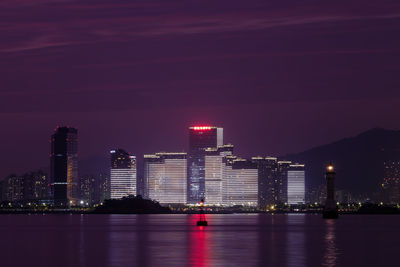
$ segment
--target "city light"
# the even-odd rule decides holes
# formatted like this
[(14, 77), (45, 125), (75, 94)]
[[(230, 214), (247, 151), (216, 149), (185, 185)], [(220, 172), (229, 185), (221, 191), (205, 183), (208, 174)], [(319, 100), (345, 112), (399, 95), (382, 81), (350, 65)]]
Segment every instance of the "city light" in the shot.
[(213, 128), (210, 126), (196, 126), (192, 127), (193, 130), (198, 131), (206, 130), (210, 130)]

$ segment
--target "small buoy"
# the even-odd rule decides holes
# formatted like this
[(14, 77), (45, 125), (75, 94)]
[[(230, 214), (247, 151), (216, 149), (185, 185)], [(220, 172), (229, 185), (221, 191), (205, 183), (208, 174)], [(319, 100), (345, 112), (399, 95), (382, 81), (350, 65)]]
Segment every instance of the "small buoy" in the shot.
[(204, 202), (203, 198), (200, 202), (200, 213), (199, 220), (197, 222), (197, 226), (208, 226), (208, 223), (205, 218), (203, 208)]
[(208, 226), (208, 222), (206, 221), (199, 220), (198, 222), (197, 220), (197, 226)]

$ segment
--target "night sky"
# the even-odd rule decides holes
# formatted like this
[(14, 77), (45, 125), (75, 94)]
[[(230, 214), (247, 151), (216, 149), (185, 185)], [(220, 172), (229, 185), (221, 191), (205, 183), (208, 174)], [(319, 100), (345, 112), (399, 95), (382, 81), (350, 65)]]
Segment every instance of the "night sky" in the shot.
[(193, 124), (209, 124), (224, 127), (225, 140), (235, 145), (237, 154), (246, 157), (254, 155), (279, 155), (300, 151), (356, 134), (373, 127), (400, 129), (400, 1), (337, 0), (333, 1), (310, 0), (244, 1), (194, 1), (48, 0), (0, 0), (0, 7), (0, 162), (0, 178), (12, 172), (20, 173), (49, 165), (50, 136), (57, 125), (70, 125), (79, 129), (79, 155), (81, 159), (107, 156), (110, 148), (121, 147), (140, 157), (145, 153), (164, 151), (182, 151), (187, 149), (187, 127)]

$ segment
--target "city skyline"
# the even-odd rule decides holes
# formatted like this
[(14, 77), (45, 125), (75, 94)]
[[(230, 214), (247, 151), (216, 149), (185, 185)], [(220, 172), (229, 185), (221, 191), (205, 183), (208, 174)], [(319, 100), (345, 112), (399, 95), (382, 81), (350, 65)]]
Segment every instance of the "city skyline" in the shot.
[[(209, 125), (204, 123), (198, 124), (190, 124), (186, 128), (186, 130), (177, 131), (174, 136), (178, 135), (182, 136), (179, 147), (173, 147), (167, 142), (160, 145), (161, 148), (155, 148), (151, 151), (150, 148), (144, 148), (145, 152), (141, 152), (130, 146), (116, 145), (121, 142), (110, 142), (110, 145), (103, 145), (104, 149), (98, 154), (92, 154), (93, 152), (87, 152), (87, 146), (82, 139), (81, 134), (84, 130), (80, 129), (80, 144), (78, 161), (81, 163), (88, 163), (98, 167), (100, 165), (93, 162), (101, 163), (103, 172), (109, 164), (102, 164), (108, 161), (110, 150), (117, 147), (123, 147), (138, 158), (139, 163), (142, 163), (143, 155), (154, 153), (156, 151), (166, 151), (187, 152), (189, 148), (189, 144), (185, 137), (187, 130), (194, 125)], [(30, 160), (23, 165), (19, 164), (3, 165), (0, 169), (0, 180), (10, 174), (19, 174), (37, 169), (41, 169), (50, 172), (50, 166), (48, 163), (49, 150), (47, 150), (45, 154), (35, 154), (33, 159), (40, 159), (39, 163), (37, 164)], [(275, 156), (280, 158), (309, 150), (319, 146), (311, 146), (298, 151), (294, 151), (291, 153), (278, 154), (270, 153), (267, 151), (254, 152), (254, 153), (244, 146), (239, 144), (235, 146), (235, 150), (243, 157), (248, 159), (259, 156)], [(85, 174), (91, 174), (87, 167), (79, 164), (81, 169), (85, 169)], [(339, 140), (343, 140), (350, 137), (348, 136), (342, 136), (335, 140), (330, 141), (335, 142)], [(226, 139), (229, 140), (224, 143), (230, 144), (233, 142), (230, 142), (232, 133), (229, 133)], [(45, 140), (44, 144), (51, 141), (45, 136), (38, 138), (44, 140)], [(149, 141), (148, 146), (149, 147), (154, 147), (154, 143)], [(32, 140), (32, 142), (39, 143), (44, 143), (37, 140)], [(91, 154), (89, 157), (81, 156), (84, 155)], [(57, 124), (56, 129), (61, 127)], [(143, 144), (141, 144), (140, 148), (143, 148)], [(54, 126), (50, 128), (54, 130)], [(71, 126), (63, 126), (67, 128)], [(329, 143), (319, 145), (326, 145), (330, 143)], [(94, 168), (92, 166), (89, 170)], [(359, 134), (358, 131), (355, 135)]]
[(124, 266), (203, 267), (317, 266), (342, 267), (397, 266), (400, 230), (400, 0), (217, 0), (0, 0), (0, 208), (1, 266), (114, 267)]

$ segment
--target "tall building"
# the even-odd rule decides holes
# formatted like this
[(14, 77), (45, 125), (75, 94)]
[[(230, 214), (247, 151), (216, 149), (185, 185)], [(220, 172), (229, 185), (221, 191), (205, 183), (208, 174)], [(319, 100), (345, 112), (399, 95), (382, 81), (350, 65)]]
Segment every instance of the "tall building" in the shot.
[(100, 189), (100, 194), (99, 199), (100, 197), (100, 203), (104, 202), (104, 200), (112, 198), (111, 197), (111, 186), (110, 177), (110, 173), (106, 174), (107, 173), (100, 173), (98, 177), (99, 177)]
[(51, 151), (50, 158), (51, 172), (50, 176), (53, 189), (54, 205), (64, 207), (70, 205), (76, 205), (79, 200), (79, 195), (78, 160), (78, 133), (77, 129), (67, 126), (69, 127), (57, 127), (51, 138)]
[(256, 207), (258, 204), (258, 170), (257, 166), (254, 162), (247, 160), (234, 157), (236, 156), (231, 156), (227, 155), (224, 159), (225, 166), (223, 172), (223, 188), (222, 201), (224, 205), (229, 206), (241, 205), (244, 206)]
[(131, 155), (127, 152), (122, 149), (110, 150), (111, 160), (110, 182), (111, 194), (111, 199), (118, 199), (126, 196), (133, 195), (137, 195), (136, 188), (136, 178), (137, 174), (136, 165), (136, 157)]
[(24, 183), (24, 198), (26, 201), (45, 200), (49, 200), (50, 196), (50, 190), (49, 186), (48, 175), (43, 172), (44, 171), (39, 170), (39, 171), (30, 172), (23, 175)]
[(383, 202), (390, 204), (399, 204), (400, 202), (400, 161), (398, 160), (392, 160), (388, 161), (384, 161), (384, 175), (382, 183), (382, 194), (383, 194), (382, 198)]
[(305, 202), (305, 174), (304, 165), (302, 164), (291, 164), (288, 169), (287, 172), (287, 188), (288, 204), (292, 205), (295, 204), (304, 204)]
[(19, 202), (24, 200), (24, 192), (25, 180), (22, 176), (18, 176), (18, 175), (13, 174), (8, 176), (3, 180), (3, 197), (5, 201), (14, 202)]
[(277, 183), (279, 186), (276, 191), (277, 191), (278, 201), (280, 203), (288, 203), (288, 170), (293, 162), (289, 161), (278, 161), (278, 181)]
[(225, 167), (224, 160), (225, 156), (233, 154), (233, 145), (228, 144), (228, 145), (219, 146), (218, 148), (207, 148), (205, 158), (205, 203), (208, 205), (222, 205), (223, 182), (224, 168)]
[(258, 199), (259, 207), (263, 209), (270, 205), (274, 204), (278, 204), (280, 201), (279, 192), (283, 185), (282, 180), (278, 179), (278, 162), (276, 157), (253, 157), (252, 160), (258, 167)]
[(159, 202), (162, 204), (185, 204), (187, 200), (187, 153), (173, 153), (161, 152), (153, 154), (144, 155), (144, 192), (143, 197), (151, 199)]
[(49, 200), (50, 196), (50, 191), (49, 187), (48, 176), (44, 172), (39, 170), (39, 171), (30, 172), (22, 175), (15, 175), (15, 174), (7, 176), (2, 182), (2, 198), (4, 201), (24, 203), (35, 202), (43, 200)]
[(205, 198), (205, 150), (208, 148), (216, 148), (223, 145), (223, 128), (221, 128), (210, 126), (195, 126), (189, 128), (189, 151), (188, 155), (187, 178), (187, 202), (191, 204), (199, 203), (203, 199)]
[(94, 175), (82, 175), (80, 178), (80, 204), (83, 205), (90, 205), (98, 204), (100, 200), (96, 199), (98, 190), (99, 190), (99, 185), (97, 177)]
[(103, 173), (100, 173), (95, 175), (92, 174), (88, 175), (82, 175), (80, 178), (80, 197), (81, 205), (87, 205), (91, 206), (102, 203), (106, 199), (110, 199), (110, 191), (109, 180), (110, 174), (107, 175)]

